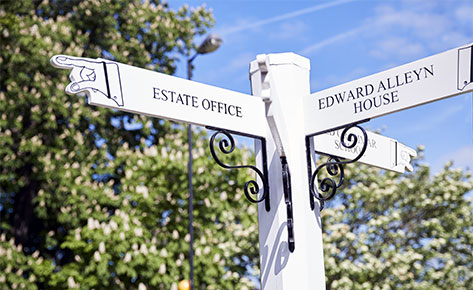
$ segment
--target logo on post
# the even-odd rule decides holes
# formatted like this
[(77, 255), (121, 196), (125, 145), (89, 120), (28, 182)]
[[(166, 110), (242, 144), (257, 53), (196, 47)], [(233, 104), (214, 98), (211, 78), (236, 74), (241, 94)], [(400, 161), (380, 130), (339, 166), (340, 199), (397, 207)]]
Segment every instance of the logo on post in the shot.
[(95, 60), (86, 58), (73, 57), (64, 55), (56, 55), (51, 58), (51, 64), (55, 67), (63, 69), (71, 69), (71, 72), (69, 76), (71, 82), (65, 89), (68, 94), (76, 94), (80, 92), (86, 92), (91, 97), (94, 95), (102, 95), (113, 101), (116, 105), (120, 107), (124, 106), (121, 81), (118, 64), (105, 60), (99, 59)]

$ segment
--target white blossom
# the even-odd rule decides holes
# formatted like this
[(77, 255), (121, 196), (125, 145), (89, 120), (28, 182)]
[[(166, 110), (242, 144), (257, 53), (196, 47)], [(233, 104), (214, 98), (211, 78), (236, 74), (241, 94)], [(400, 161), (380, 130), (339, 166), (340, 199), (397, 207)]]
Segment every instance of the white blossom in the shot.
[(140, 237), (143, 235), (143, 229), (141, 228), (135, 228), (134, 231), (135, 236)]
[(67, 280), (68, 287), (71, 288), (79, 288), (79, 284), (77, 284), (72, 276), (69, 276)]
[(177, 240), (179, 238), (179, 234), (177, 230), (173, 230), (172, 234), (172, 238)]
[(146, 244), (141, 244), (140, 249), (140, 251), (143, 255), (147, 255), (148, 254), (148, 250)]
[(101, 260), (101, 256), (99, 252), (97, 251), (95, 251), (94, 254), (94, 260), (96, 261), (100, 261)]
[(165, 274), (166, 272), (166, 264), (164, 263), (162, 263), (159, 268), (159, 274)]
[(103, 254), (105, 251), (105, 246), (104, 242), (100, 242), (99, 245), (99, 252)]

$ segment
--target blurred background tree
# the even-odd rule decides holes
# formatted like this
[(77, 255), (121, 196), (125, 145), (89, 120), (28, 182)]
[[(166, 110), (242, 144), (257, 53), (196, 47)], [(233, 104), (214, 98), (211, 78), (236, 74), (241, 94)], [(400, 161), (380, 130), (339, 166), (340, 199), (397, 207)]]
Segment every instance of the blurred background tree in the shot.
[[(454, 169), (450, 163), (439, 173), (432, 175), (428, 165), (421, 164), (419, 160), (414, 161), (415, 172), (403, 175), (359, 164), (350, 165), (346, 171), (347, 185), (327, 207), (322, 214), (325, 263), (328, 289), (472, 289), (473, 281), (473, 182), (470, 172), (465, 172), (461, 169)], [(418, 150), (422, 156), (422, 148)]]
[[(169, 5), (155, 1), (0, 1), (0, 288), (51, 289), (79, 288), (90, 289), (176, 289), (179, 281), (188, 277), (187, 190), (187, 161), (185, 128), (178, 124), (86, 105), (86, 98), (64, 94), (68, 72), (50, 67), (49, 58), (56, 54), (106, 58), (170, 74), (174, 73), (178, 59), (187, 54), (195, 36), (204, 34), (214, 22), (211, 13), (206, 7), (172, 9)], [(448, 166), (441, 172), (431, 177), (428, 166), (416, 164), (413, 174), (400, 175), (357, 164), (346, 169), (347, 185), (322, 212), (324, 232), (325, 262), (328, 289), (472, 289), (473, 208), (468, 193), (473, 187), (470, 174)], [(246, 171), (222, 171), (208, 155), (206, 133), (196, 131), (194, 138), (195, 229), (195, 283), (198, 289), (236, 289), (255, 288), (253, 276), (258, 278), (258, 247), (256, 207), (245, 200), (240, 186), (250, 177)], [(253, 157), (247, 149), (229, 155), (229, 163), (250, 163)]]
[[(188, 263), (187, 162), (185, 129), (182, 125), (87, 105), (84, 97), (66, 95), (63, 90), (68, 83), (68, 72), (55, 69), (48, 62), (55, 53), (93, 58), (101, 57), (169, 74), (175, 73), (177, 59), (185, 57), (193, 46), (194, 37), (205, 33), (214, 23), (211, 11), (204, 7), (191, 8), (184, 6), (177, 9), (159, 1), (89, 0), (91, 1), (0, 1), (0, 280), (0, 288), (53, 289), (77, 288), (114, 289), (146, 288), (161, 289), (177, 288), (177, 283), (189, 275)], [(194, 138), (195, 234), (195, 283), (198, 289), (226, 289), (251, 287), (249, 276), (258, 260), (256, 207), (245, 200), (241, 188), (249, 173), (223, 170), (209, 157), (205, 133), (196, 131)], [(234, 153), (229, 161), (241, 162), (252, 157), (244, 151)]]

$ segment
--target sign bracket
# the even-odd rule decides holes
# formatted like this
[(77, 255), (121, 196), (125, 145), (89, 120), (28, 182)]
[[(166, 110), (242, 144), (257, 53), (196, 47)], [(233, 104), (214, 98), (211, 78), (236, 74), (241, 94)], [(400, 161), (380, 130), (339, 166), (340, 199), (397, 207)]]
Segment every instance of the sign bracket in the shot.
[(280, 156), (282, 168), (283, 186), (284, 196), (286, 205), (287, 221), (288, 245), (289, 251), (293, 253), (295, 249), (294, 226), (293, 207), (292, 198), (292, 194), (291, 177), (286, 157), (282, 156), (281, 158)]
[[(356, 157), (352, 159), (345, 159), (315, 151), (315, 153), (326, 155), (329, 157), (328, 161), (316, 167), (315, 171), (312, 173), (311, 158), (312, 147), (310, 140), (311, 137), (329, 132), (334, 130), (324, 131), (306, 136), (306, 150), (307, 166), (309, 178), (309, 196), (310, 206), (312, 210), (315, 208), (315, 203), (314, 198), (318, 199), (320, 203), (320, 211), (322, 211), (326, 202), (334, 197), (338, 188), (343, 184), (344, 178), (344, 165), (358, 161), (364, 154), (367, 148), (368, 142), (368, 137), (364, 128), (359, 125), (370, 120), (369, 119), (358, 122), (355, 122), (342, 127), (336, 128), (333, 130), (343, 129), (343, 130), (340, 136), (340, 144), (347, 149), (353, 149), (358, 143), (359, 136), (353, 133), (347, 133), (350, 129), (355, 128), (361, 131), (362, 135), (362, 148)], [(326, 177), (321, 180), (317, 180), (318, 186), (316, 183), (316, 179), (321, 171), (325, 167), (329, 177)], [(338, 176), (338, 182), (331, 178)]]
[[(270, 200), (267, 163), (266, 144), (266, 139), (261, 137), (249, 134), (223, 129), (207, 126), (207, 129), (215, 130), (216, 132), (211, 136), (209, 145), (212, 156), (217, 164), (226, 169), (236, 169), (247, 168), (253, 170), (260, 178), (263, 184), (263, 192), (258, 199), (258, 195), (260, 192), (260, 188), (258, 184), (255, 180), (250, 180), (245, 183), (244, 188), (244, 192), (246, 197), (250, 202), (257, 203), (264, 201), (266, 211), (270, 212)], [(235, 149), (235, 142), (232, 135), (236, 135), (253, 138), (258, 140), (261, 142), (262, 154), (263, 172), (253, 165), (229, 165), (222, 162), (218, 157), (216, 153), (215, 146), (216, 139), (218, 135), (222, 135), (224, 138), (218, 141), (218, 147), (219, 151), (225, 154), (231, 154)], [(252, 196), (257, 196), (256, 199)]]

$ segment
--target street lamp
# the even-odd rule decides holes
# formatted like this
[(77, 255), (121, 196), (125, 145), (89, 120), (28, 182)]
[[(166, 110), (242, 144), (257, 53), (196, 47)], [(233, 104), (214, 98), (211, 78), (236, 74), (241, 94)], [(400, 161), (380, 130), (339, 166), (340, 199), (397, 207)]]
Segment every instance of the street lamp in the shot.
[(190, 80), (192, 77), (192, 67), (191, 65), (193, 60), (200, 54), (206, 54), (214, 51), (218, 49), (222, 42), (222, 41), (221, 37), (215, 34), (209, 34), (204, 40), (197, 49), (195, 54), (190, 58), (187, 61), (187, 78)]
[[(193, 254), (194, 254), (193, 247), (194, 236), (193, 225), (193, 199), (194, 191), (193, 193), (192, 174), (193, 157), (192, 154), (192, 131), (190, 123), (187, 128), (188, 130), (188, 143), (189, 151), (188, 174), (189, 204), (189, 222), (190, 244), (190, 252), (189, 256), (190, 266), (190, 289), (193, 290), (194, 288), (194, 277)], [(190, 81), (192, 77), (192, 61), (200, 54), (204, 54), (212, 52), (216, 50), (221, 45), (222, 39), (218, 35), (214, 34), (209, 34), (204, 40), (197, 49), (195, 54), (187, 60), (187, 77)]]

